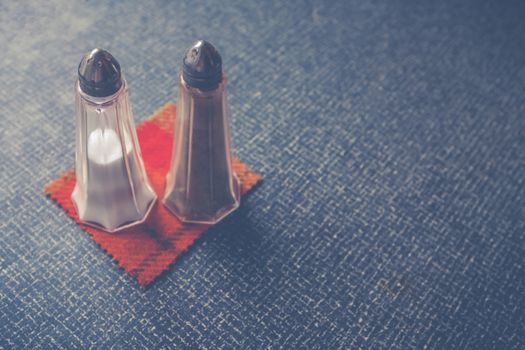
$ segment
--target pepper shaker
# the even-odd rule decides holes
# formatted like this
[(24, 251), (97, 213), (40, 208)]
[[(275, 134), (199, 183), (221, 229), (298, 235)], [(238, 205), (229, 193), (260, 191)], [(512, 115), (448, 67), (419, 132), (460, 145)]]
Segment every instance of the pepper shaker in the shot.
[(207, 41), (199, 40), (188, 49), (184, 58), (182, 72), (178, 77), (179, 82), (173, 150), (170, 170), (168, 174), (164, 200), (164, 205), (183, 222), (214, 224), (236, 209), (240, 203), (240, 183), (232, 170), (230, 142), (228, 124), (228, 105), (226, 89), (227, 80), (222, 70), (222, 59), (216, 49)]

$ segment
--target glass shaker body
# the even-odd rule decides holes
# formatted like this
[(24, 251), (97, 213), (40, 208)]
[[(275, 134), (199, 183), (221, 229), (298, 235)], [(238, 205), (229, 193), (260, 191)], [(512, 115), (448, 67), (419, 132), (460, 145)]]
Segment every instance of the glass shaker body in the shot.
[(190, 222), (212, 224), (217, 222), (237, 208), (240, 203), (240, 184), (232, 170), (230, 141), (228, 125), (228, 104), (226, 90), (226, 76), (222, 79), (217, 88), (210, 91), (204, 91), (187, 85), (180, 73), (172, 160), (170, 170), (168, 174), (164, 200), (164, 204), (171, 211), (183, 222)]
[(80, 219), (83, 223), (97, 227), (109, 232), (113, 232), (144, 222), (157, 197), (149, 183), (144, 167), (134, 125), (132, 112), (128, 97), (127, 83), (122, 78), (122, 87), (113, 95), (105, 97), (95, 97), (85, 94), (77, 81), (76, 88), (76, 184), (72, 197)]

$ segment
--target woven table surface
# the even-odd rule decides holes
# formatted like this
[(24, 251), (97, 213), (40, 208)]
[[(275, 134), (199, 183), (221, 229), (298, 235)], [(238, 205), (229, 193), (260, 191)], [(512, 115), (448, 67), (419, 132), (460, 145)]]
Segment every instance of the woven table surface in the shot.
[[(525, 349), (525, 40), (524, 1), (261, 1), (144, 1), (23, 1), (3, 1), (0, 5), (0, 317), (0, 348), (134, 349), (187, 348), (230, 349), (282, 348), (287, 349)], [(209, 39), (220, 51), (229, 81), (230, 123), (236, 156), (265, 178), (263, 183), (244, 199), (239, 210), (206, 233), (148, 288), (142, 289), (65, 214), (43, 195), (42, 187), (74, 164), (74, 83), (79, 59), (94, 46), (105, 48), (119, 60), (129, 85), (136, 124), (177, 97), (176, 77), (185, 49), (197, 38)]]

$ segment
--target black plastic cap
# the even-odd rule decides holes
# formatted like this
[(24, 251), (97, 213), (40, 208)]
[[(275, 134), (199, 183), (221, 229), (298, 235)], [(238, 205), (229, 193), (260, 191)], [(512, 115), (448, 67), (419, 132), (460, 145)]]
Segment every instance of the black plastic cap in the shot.
[(217, 88), (222, 79), (222, 60), (220, 55), (213, 45), (208, 42), (203, 40), (199, 40), (194, 43), (187, 51), (183, 60), (183, 78), (187, 85), (194, 88), (209, 91)]
[(82, 91), (89, 96), (98, 97), (106, 97), (112, 95), (118, 91), (122, 85), (122, 79), (120, 66), (116, 59), (108, 52), (102, 49), (96, 48), (84, 56), (80, 63), (78, 68), (79, 84)]

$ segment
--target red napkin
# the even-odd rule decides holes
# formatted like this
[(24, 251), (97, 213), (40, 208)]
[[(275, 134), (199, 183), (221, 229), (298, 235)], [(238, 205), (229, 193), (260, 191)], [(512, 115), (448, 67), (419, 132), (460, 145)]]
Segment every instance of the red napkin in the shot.
[[(163, 206), (160, 200), (163, 195), (166, 175), (170, 165), (173, 137), (173, 129), (176, 109), (174, 104), (170, 103), (164, 106), (151, 117), (137, 127), (137, 133), (146, 170), (151, 183), (159, 198), (156, 203), (145, 223), (114, 234), (107, 233), (79, 222), (76, 210), (70, 197), (75, 185), (75, 175), (73, 170), (67, 171), (60, 177), (45, 186), (44, 191), (50, 198), (57, 202), (76, 223), (84, 230), (127, 272), (136, 278), (139, 284), (143, 287), (154, 281), (183, 252), (210, 227), (210, 225), (196, 224), (183, 224)], [(260, 181), (261, 177), (238, 160), (233, 159), (233, 168), (242, 184), (242, 191), (243, 195)]]

